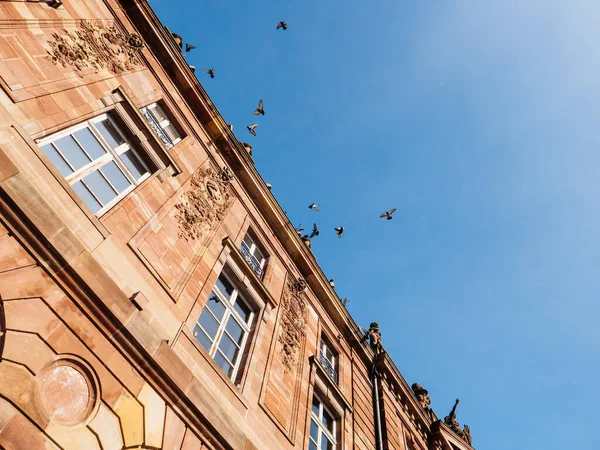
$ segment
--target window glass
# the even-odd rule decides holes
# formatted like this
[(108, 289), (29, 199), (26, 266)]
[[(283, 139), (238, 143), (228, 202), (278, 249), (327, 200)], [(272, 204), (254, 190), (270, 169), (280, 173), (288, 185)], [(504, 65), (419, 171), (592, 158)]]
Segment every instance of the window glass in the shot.
[[(231, 378), (235, 378), (243, 354), (250, 328), (250, 324), (253, 317), (253, 312), (240, 295), (235, 283), (229, 280), (221, 274), (215, 285), (215, 290), (211, 293), (194, 329), (194, 335), (221, 369)], [(229, 300), (225, 301), (220, 299), (221, 291)], [(245, 320), (239, 321), (238, 314)]]
[(58, 169), (61, 174), (65, 177), (71, 174), (73, 171), (55, 149), (52, 144), (48, 144), (41, 147), (45, 154), (53, 165)]
[(218, 278), (217, 282), (217, 286), (220, 292), (228, 299), (230, 299), (234, 289), (232, 285), (227, 279), (227, 278), (222, 275)]
[(221, 321), (225, 313), (226, 309), (223, 303), (214, 292), (210, 292), (212, 293), (207, 301), (207, 306), (219, 322)]
[(104, 138), (113, 149), (115, 149), (126, 142), (119, 132), (112, 123), (112, 122), (108, 120), (104, 120), (99, 122), (95, 123), (96, 126)]
[(232, 375), (233, 367), (223, 356), (219, 351), (217, 351), (214, 358), (215, 361), (218, 365), (227, 375), (229, 377)]
[(101, 171), (102, 173), (119, 193), (123, 192), (131, 186), (131, 182), (130, 182), (113, 161), (112, 161), (101, 167)]
[(79, 143), (91, 157), (94, 160), (103, 156), (107, 153), (96, 138), (87, 127), (77, 131), (73, 134)]
[(318, 425), (317, 424), (314, 420), (315, 419), (311, 419), (310, 435), (311, 439), (312, 439), (316, 442), (318, 441), (319, 429)]
[(80, 180), (72, 185), (73, 188), (76, 193), (90, 209), (95, 214), (102, 206), (93, 196), (87, 188), (83, 184)]
[(318, 418), (319, 414), (319, 411), (320, 403), (316, 397), (313, 397), (312, 407), (312, 411)]
[(132, 174), (137, 181), (144, 175), (148, 172), (140, 160), (135, 154), (132, 150), (128, 150), (119, 156), (127, 168)]
[(75, 141), (72, 136), (68, 135), (55, 141), (54, 144), (59, 150), (69, 163), (70, 163), (74, 170), (80, 169), (90, 163), (91, 159), (85, 154), (81, 148)]
[(90, 174), (84, 178), (84, 182), (100, 201), (104, 205), (108, 204), (111, 201), (117, 196), (117, 194), (108, 183), (104, 178), (98, 171), (95, 171)]
[(212, 316), (210, 312), (205, 309), (201, 314), (198, 322), (210, 338), (214, 340), (217, 334), (219, 327), (219, 322)]
[(242, 296), (238, 296), (238, 298), (235, 304), (234, 303), (234, 308), (236, 311), (240, 316), (244, 322), (248, 322), (251, 312), (251, 310), (245, 302), (241, 297)]
[(313, 401), (311, 415), (310, 441), (309, 448), (315, 448), (319, 450), (335, 450), (336, 446), (335, 435), (335, 420), (315, 395)]
[(148, 169), (116, 125), (105, 115), (90, 120), (42, 140), (39, 145), (48, 158), (69, 183), (75, 192), (96, 215), (100, 215), (115, 203), (118, 197), (123, 197), (144, 177), (148, 174)]
[(230, 361), (235, 361), (238, 351), (239, 350), (235, 342), (225, 333), (221, 338), (219, 345), (219, 349), (222, 353)]
[(226, 330), (234, 341), (239, 345), (241, 345), (242, 340), (244, 336), (244, 331), (240, 325), (234, 317), (230, 317), (226, 326)]
[(151, 107), (150, 110), (157, 120), (160, 122), (168, 119), (161, 107), (159, 105), (155, 105), (152, 109)]
[(333, 431), (333, 419), (329, 413), (327, 411), (323, 410), (322, 421), (323, 424), (327, 430), (332, 431)]
[(321, 443), (321, 450), (333, 450), (334, 448), (334, 446), (332, 442), (327, 437), (323, 436)]

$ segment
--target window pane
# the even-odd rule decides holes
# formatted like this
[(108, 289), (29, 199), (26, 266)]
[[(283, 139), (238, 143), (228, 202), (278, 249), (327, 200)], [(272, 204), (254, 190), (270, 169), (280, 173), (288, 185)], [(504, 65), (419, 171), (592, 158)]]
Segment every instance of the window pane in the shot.
[(129, 150), (120, 155), (121, 160), (129, 170), (138, 181), (144, 174), (148, 173), (148, 171), (141, 162), (133, 150)]
[(211, 348), (212, 342), (211, 341), (198, 325), (197, 324), (194, 328), (194, 336), (207, 351), (210, 351), (210, 346)]
[(318, 418), (319, 416), (319, 409), (320, 403), (316, 397), (313, 397), (312, 407), (312, 411)]
[(226, 333), (223, 333), (220, 341), (218, 347), (221, 351), (230, 361), (235, 363), (235, 359), (240, 349), (236, 345)]
[(234, 305), (234, 308), (244, 321), (244, 322), (248, 323), (248, 320), (250, 316), (251, 310), (240, 295), (239, 294)]
[(117, 148), (121, 144), (126, 143), (124, 139), (112, 123), (108, 119), (100, 122), (94, 123), (99, 131), (113, 149)]
[(233, 339), (240, 346), (244, 336), (244, 332), (242, 328), (234, 318), (230, 316), (227, 323), (226, 328), (227, 331)]
[(211, 292), (211, 295), (207, 301), (207, 306), (217, 319), (220, 323), (221, 322), (225, 311), (225, 307), (221, 301), (214, 292)]
[(249, 249), (250, 249), (253, 243), (253, 241), (250, 236), (249, 234), (246, 234), (243, 240), (243, 241)]
[(59, 139), (53, 143), (55, 144), (75, 170), (77, 170), (90, 163), (91, 161), (71, 136), (70, 135)]
[(161, 107), (158, 105), (153, 106), (155, 107), (149, 108), (149, 109), (154, 116), (157, 120), (159, 122), (163, 121), (168, 119)]
[(121, 171), (113, 161), (112, 161), (102, 166), (101, 171), (105, 176), (118, 191), (120, 193), (124, 191), (131, 186), (131, 182), (127, 179)]
[(228, 280), (222, 275), (221, 275), (218, 280), (217, 279), (216, 285), (222, 294), (228, 299), (230, 299), (232, 294), (234, 290), (234, 288)]
[(211, 339), (215, 338), (217, 333), (219, 324), (211, 315), (210, 312), (205, 309), (201, 314), (200, 319), (199, 317), (198, 322)]
[(94, 135), (91, 132), (87, 127), (74, 133), (74, 135), (78, 141), (92, 158), (94, 160), (99, 158), (103, 156), (106, 152)]
[(98, 212), (101, 208), (101, 206), (98, 202), (92, 195), (89, 191), (83, 184), (81, 181), (80, 181), (73, 184), (72, 187), (76, 193), (91, 210), (94, 214)]
[(180, 135), (173, 125), (171, 123), (163, 128), (163, 129), (167, 135), (168, 135), (172, 142), (174, 142), (180, 140)]
[(225, 358), (221, 355), (219, 351), (216, 351), (214, 359), (215, 361), (227, 375), (229, 377), (230, 377), (233, 371), (233, 366), (227, 362)]
[(51, 144), (48, 144), (41, 147), (45, 154), (51, 162), (59, 171), (65, 177), (69, 175), (73, 172), (71, 169)]
[(84, 178), (85, 183), (101, 202), (105, 205), (115, 198), (117, 195), (104, 178), (100, 174), (98, 171), (95, 171), (90, 174)]
[(264, 256), (262, 252), (257, 248), (259, 247), (255, 247), (254, 252), (253, 252), (256, 259), (261, 266), (263, 261), (264, 260)]
[(321, 446), (321, 450), (333, 450), (334, 448), (333, 444), (324, 434), (322, 437)]
[(327, 411), (323, 410), (322, 422), (325, 428), (330, 431), (333, 432), (333, 424), (334, 422), (332, 417)]
[(318, 442), (318, 437), (319, 431), (318, 426), (315, 422), (315, 421), (311, 419), (310, 436), (315, 442)]
[(311, 441), (310, 440), (309, 446), (309, 450), (318, 450), (316, 444)]

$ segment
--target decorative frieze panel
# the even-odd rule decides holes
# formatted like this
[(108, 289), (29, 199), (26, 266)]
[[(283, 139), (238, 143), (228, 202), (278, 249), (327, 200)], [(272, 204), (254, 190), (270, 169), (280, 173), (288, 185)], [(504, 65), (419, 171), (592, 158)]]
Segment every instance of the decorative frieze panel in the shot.
[(196, 267), (201, 260), (211, 234), (219, 227), (233, 203), (234, 198), (231, 187), (233, 175), (229, 168), (218, 169), (207, 163), (198, 169), (170, 199), (158, 210), (154, 216), (150, 217), (128, 244), (164, 288), (176, 301), (189, 282)]
[(301, 343), (306, 334), (307, 307), (303, 292), (306, 286), (305, 280), (301, 279), (288, 281), (285, 286), (281, 304), (282, 311), (280, 332), (278, 340), (281, 345), (280, 353), (285, 369), (292, 372), (296, 367), (298, 360), (298, 355)]
[(71, 31), (64, 29), (59, 33), (52, 33), (53, 40), (47, 42), (50, 46), (48, 58), (55, 64), (65, 67), (70, 66), (78, 72), (86, 68), (107, 69), (115, 74), (132, 70), (137, 66), (142, 64), (138, 51), (144, 46), (142, 39), (136, 34), (126, 34), (117, 30), (114, 26), (107, 27), (101, 22), (81, 21), (77, 30)]
[(204, 168), (200, 168), (194, 175), (191, 182), (191, 189), (184, 194), (181, 202), (175, 206), (179, 212), (176, 216), (179, 222), (180, 231), (179, 237), (188, 240), (194, 240), (199, 239), (206, 235), (216, 224), (221, 222), (230, 203), (231, 197), (228, 187), (234, 176), (230, 169), (226, 168), (216, 171), (209, 166)]

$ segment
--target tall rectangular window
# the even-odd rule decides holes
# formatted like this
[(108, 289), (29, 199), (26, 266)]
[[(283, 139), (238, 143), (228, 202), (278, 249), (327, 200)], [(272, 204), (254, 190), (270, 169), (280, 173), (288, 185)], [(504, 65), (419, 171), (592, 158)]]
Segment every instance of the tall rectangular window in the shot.
[(235, 380), (243, 354), (247, 338), (249, 334), (254, 314), (248, 303), (235, 285), (223, 272), (219, 277), (198, 320), (193, 333), (197, 340), (207, 351), (217, 364), (226, 374), (230, 379)]
[(336, 361), (336, 355), (328, 344), (325, 339), (322, 338), (321, 341), (319, 355), (319, 360), (321, 364), (327, 373), (333, 381), (337, 384), (338, 380), (337, 368)]
[(337, 425), (333, 415), (326, 409), (320, 400), (316, 395), (313, 398), (311, 416), (309, 444), (308, 450), (336, 450), (336, 427)]
[(248, 232), (244, 238), (241, 245), (241, 251), (248, 263), (257, 275), (261, 280), (264, 274), (264, 270), (266, 262), (266, 257), (264, 253), (258, 246), (253, 238), (252, 238)]
[(137, 150), (131, 145), (117, 125), (108, 115), (104, 114), (41, 140), (39, 144), (45, 154), (87, 206), (97, 215), (101, 215), (150, 175), (149, 169), (140, 156)]
[(171, 122), (169, 118), (161, 106), (156, 103), (154, 103), (140, 109), (140, 111), (146, 119), (151, 127), (163, 142), (168, 150), (181, 140), (181, 136), (176, 127)]

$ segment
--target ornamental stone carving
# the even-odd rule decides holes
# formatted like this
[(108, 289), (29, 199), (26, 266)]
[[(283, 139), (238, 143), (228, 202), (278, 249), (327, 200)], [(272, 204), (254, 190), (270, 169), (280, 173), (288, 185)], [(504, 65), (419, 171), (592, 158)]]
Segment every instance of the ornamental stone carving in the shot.
[(418, 383), (414, 383), (411, 387), (426, 415), (433, 423), (438, 420), (437, 416), (434, 411), (430, 408), (431, 400), (427, 390)]
[(362, 342), (369, 340), (369, 344), (376, 356), (377, 355), (384, 352), (382, 341), (381, 333), (379, 329), (379, 326), (377, 322), (372, 322), (370, 326), (369, 330), (363, 329), (364, 335), (362, 339)]
[(53, 40), (47, 42), (50, 46), (48, 58), (55, 64), (65, 67), (70, 66), (78, 72), (86, 68), (107, 69), (116, 74), (135, 69), (135, 66), (141, 65), (139, 51), (144, 45), (142, 39), (137, 34), (127, 34), (120, 31), (114, 26), (107, 27), (101, 22), (81, 21), (77, 30), (73, 32), (63, 29), (61, 34), (57, 33), (52, 34)]
[(285, 369), (291, 372), (296, 368), (298, 361), (298, 354), (306, 334), (307, 308), (307, 304), (303, 292), (307, 283), (302, 279), (288, 281), (285, 286), (281, 304), (282, 311), (281, 318), (281, 328), (278, 340), (282, 347), (280, 352)]
[(459, 437), (463, 440), (470, 445), (472, 445), (472, 439), (469, 426), (465, 424), (464, 431), (460, 426), (457, 420), (456, 410), (460, 400), (456, 398), (456, 402), (449, 415), (444, 418), (444, 423)]
[(180, 232), (179, 237), (188, 240), (195, 240), (204, 237), (222, 221), (232, 201), (232, 198), (229, 187), (233, 174), (228, 167), (217, 171), (209, 166), (199, 169), (192, 177), (190, 189), (182, 197), (182, 201), (175, 205), (178, 211), (176, 218), (179, 223)]

